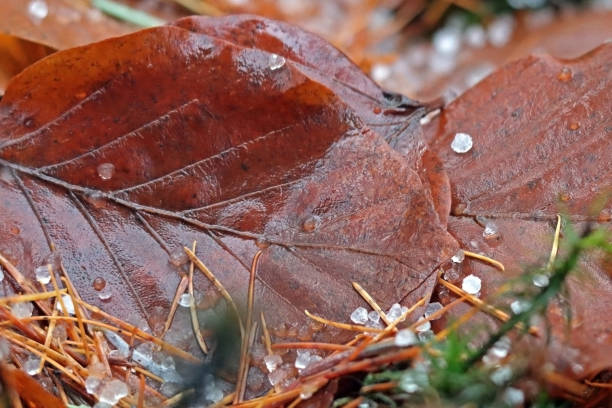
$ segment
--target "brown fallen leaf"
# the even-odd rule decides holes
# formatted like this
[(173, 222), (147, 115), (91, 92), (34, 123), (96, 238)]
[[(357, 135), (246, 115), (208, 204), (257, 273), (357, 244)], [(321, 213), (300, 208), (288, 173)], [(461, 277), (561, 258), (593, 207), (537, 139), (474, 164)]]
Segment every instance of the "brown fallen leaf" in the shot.
[(184, 18), (173, 24), (193, 31), (210, 35), (249, 49), (259, 49), (279, 55), (294, 62), (309, 76), (333, 90), (338, 97), (358, 114), (365, 125), (384, 137), (391, 147), (405, 155), (419, 175), (429, 191), (442, 225), (446, 225), (446, 221), (450, 207), (450, 192), (446, 176), (437, 171), (439, 160), (435, 154), (427, 149), (422, 139), (421, 130), (418, 119), (426, 113), (426, 108), (417, 102), (396, 93), (384, 91), (357, 66), (342, 53), (320, 37), (286, 23), (249, 15), (236, 15), (220, 18)]
[[(440, 118), (427, 127), (425, 133), (430, 146), (441, 158), (443, 168), (449, 176), (452, 190), (452, 215), (449, 222), (449, 230), (465, 249), (486, 254), (502, 262), (507, 267), (505, 272), (475, 261), (467, 261), (449, 276), (460, 283), (462, 276), (472, 273), (483, 279), (482, 296), (492, 295), (507, 280), (520, 274), (530, 265), (545, 264), (552, 245), (557, 213), (566, 213), (579, 230), (588, 220), (610, 230), (612, 163), (612, 132), (610, 107), (612, 46), (604, 45), (576, 60), (559, 60), (549, 57), (528, 57), (507, 65), (464, 94), (446, 108)], [(609, 311), (612, 304), (611, 263), (599, 254), (592, 254), (582, 260), (580, 273), (569, 280), (569, 297), (573, 318), (573, 328), (567, 333), (560, 303), (550, 307), (549, 314), (555, 341), (564, 345), (555, 351), (554, 362), (574, 376), (581, 377), (612, 367)], [(450, 147), (456, 132), (468, 133), (473, 139), (473, 148), (465, 154), (455, 153)], [(497, 235), (484, 238), (483, 233), (486, 222), (492, 222), (498, 229)], [(594, 212), (590, 209), (599, 202), (605, 204)]]
[[(437, 217), (428, 190), (415, 170), (416, 164), (393, 149), (369, 125), (389, 136), (386, 125), (403, 127), (383, 116), (385, 108), (405, 119), (415, 107), (391, 102), (330, 47), (320, 51), (321, 39), (310, 45), (311, 35), (295, 30), (274, 44), (282, 54), (272, 54), (262, 45), (252, 47), (199, 33), (193, 27), (205, 27), (211, 20), (189, 19), (176, 26), (161, 27), (57, 53), (28, 68), (10, 84), (0, 106), (0, 162), (3, 166), (0, 187), (0, 234), (10, 238), (0, 243), (0, 252), (26, 272), (43, 263), (53, 244), (82, 298), (134, 323), (147, 322), (155, 331), (162, 326), (181, 275), (171, 263), (180, 263), (183, 246), (197, 241), (197, 253), (238, 302), (244, 302), (251, 261), (257, 250), (263, 250), (257, 273), (255, 300), (273, 332), (302, 337), (316, 334), (304, 318), (303, 309), (337, 320), (347, 321), (351, 312), (364, 301), (350, 287), (357, 280), (385, 308), (398, 301), (409, 306), (430, 293), (436, 280), (434, 269), (453, 254), (457, 246)], [(299, 61), (318, 52), (332, 54), (318, 57), (348, 76), (349, 85)], [(108, 302), (101, 301), (92, 283), (96, 277), (103, 277), (113, 296)], [(195, 290), (212, 297), (216, 290), (200, 275)], [(365, 83), (381, 100), (351, 88), (351, 83)], [(190, 327), (175, 327), (181, 341), (191, 340)], [(375, 107), (381, 103), (379, 123), (363, 106)], [(337, 333), (332, 330), (317, 333), (319, 341)], [(270, 21), (261, 20), (261, 25), (274, 28)]]
[(0, 34), (0, 95), (3, 94), (8, 82), (11, 78), (36, 61), (56, 51), (44, 45), (25, 40), (9, 35)]
[(35, 12), (29, 12), (30, 2), (22, 0), (3, 0), (2, 5), (2, 11), (3, 17), (0, 21), (0, 33), (13, 36), (36, 43), (43, 44), (54, 49), (59, 50), (98, 41), (110, 37), (125, 34), (135, 29), (105, 16), (98, 10), (90, 8), (86, 2), (79, 2), (67, 0), (46, 0), (42, 2), (46, 7), (35, 8)]

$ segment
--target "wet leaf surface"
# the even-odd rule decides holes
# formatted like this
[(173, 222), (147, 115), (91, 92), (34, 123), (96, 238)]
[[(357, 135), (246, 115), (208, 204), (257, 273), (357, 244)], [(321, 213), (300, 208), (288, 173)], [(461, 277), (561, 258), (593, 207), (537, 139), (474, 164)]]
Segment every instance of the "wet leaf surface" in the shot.
[[(507, 280), (520, 274), (529, 266), (545, 264), (551, 248), (557, 213), (566, 213), (579, 230), (589, 221), (610, 230), (612, 163), (612, 133), (609, 97), (612, 81), (612, 47), (606, 44), (579, 59), (562, 61), (547, 57), (529, 57), (507, 65), (456, 100), (425, 131), (430, 146), (439, 156), (450, 179), (452, 194), (452, 215), (449, 221), (449, 230), (464, 249), (485, 254), (505, 263), (505, 274), (480, 262), (468, 261), (449, 275), (460, 285), (463, 276), (473, 273), (483, 280), (482, 297), (490, 296)], [(553, 359), (573, 376), (581, 377), (612, 365), (609, 353), (612, 342), (608, 312), (612, 299), (611, 263), (600, 254), (592, 254), (581, 262), (581, 271), (570, 279), (568, 300), (573, 316), (571, 331), (567, 338), (562, 301), (548, 310), (555, 340), (565, 344)], [(457, 131), (472, 135), (474, 147), (465, 154), (457, 154), (449, 147)], [(487, 222), (494, 222), (498, 229), (498, 236), (485, 238), (482, 233)]]
[[(256, 306), (263, 310), (274, 333), (301, 339), (315, 335), (303, 316), (303, 309), (345, 322), (354, 308), (364, 303), (350, 286), (357, 280), (385, 309), (398, 300), (407, 305), (430, 293), (435, 282), (435, 268), (455, 252), (456, 244), (439, 220), (428, 188), (416, 172), (423, 149), (410, 157), (392, 149), (386, 141), (396, 134), (411, 140), (406, 123), (388, 132), (399, 117), (412, 118), (415, 107), (389, 104), (388, 98), (334, 50), (295, 28), (284, 37), (285, 25), (239, 17), (226, 21), (229, 33), (217, 33), (211, 20), (191, 19), (91, 45), (60, 52), (30, 67), (11, 83), (0, 105), (0, 206), (0, 233), (12, 239), (0, 242), (0, 251), (31, 276), (34, 268), (46, 261), (52, 242), (78, 291), (85, 300), (135, 323), (148, 322), (155, 332), (162, 325), (184, 267), (175, 267), (184, 246), (197, 239), (197, 253), (240, 304), (244, 302), (251, 259), (262, 248), (256, 287)], [(239, 39), (241, 30), (248, 30), (257, 23), (278, 36), (262, 35), (257, 44), (243, 44)], [(206, 301), (216, 296), (214, 288), (200, 275), (195, 285)], [(110, 301), (101, 301), (92, 281), (101, 276), (112, 294)], [(185, 327), (177, 327), (171, 340), (184, 341), (192, 337), (185, 320)], [(317, 51), (328, 54), (326, 70), (320, 70)], [(317, 335), (321, 341), (337, 333), (329, 331)], [(232, 23), (248, 21), (246, 29)], [(350, 84), (365, 88), (359, 93)], [(285, 56), (283, 61), (269, 51)]]

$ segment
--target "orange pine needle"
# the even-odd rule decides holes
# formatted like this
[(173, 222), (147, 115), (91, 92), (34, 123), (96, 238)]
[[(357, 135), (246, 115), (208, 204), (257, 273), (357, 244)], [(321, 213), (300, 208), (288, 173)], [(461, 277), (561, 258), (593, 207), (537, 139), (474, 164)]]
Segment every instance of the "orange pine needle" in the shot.
[(180, 298), (187, 288), (189, 281), (187, 276), (183, 276), (177, 287), (173, 300), (171, 304), (171, 307), (162, 332), (159, 338), (163, 338), (171, 326), (176, 312), (177, 310)]
[(231, 296), (224, 286), (197, 256), (188, 248), (184, 247), (185, 252), (189, 258), (198, 268), (213, 284), (226, 300), (230, 306), (233, 310), (239, 323), (242, 337), (244, 337), (244, 327), (237, 307)]
[(285, 343), (276, 343), (272, 345), (272, 349), (316, 349), (320, 350), (341, 351), (352, 349), (353, 347), (340, 344), (329, 343), (311, 342), (289, 342)]
[(385, 391), (391, 390), (397, 387), (397, 383), (395, 382), (385, 382), (381, 383), (367, 385), (362, 387), (360, 391), (362, 393), (376, 392)]
[[(208, 348), (200, 330), (196, 307), (195, 302), (193, 281), (194, 267), (194, 263), (195, 262), (191, 261), (189, 270), (188, 281), (188, 291), (190, 299), (189, 305), (192, 327), (195, 336), (198, 344), (201, 350), (204, 354), (208, 354)], [(195, 254), (196, 246), (196, 241), (193, 242), (192, 250)]]
[(496, 267), (502, 271), (506, 271), (504, 265), (500, 262), (484, 255), (465, 250), (463, 250), (464, 255), (468, 257), (476, 259), (481, 260), (492, 265)]
[(253, 321), (252, 316), (253, 312), (254, 296), (255, 280), (259, 259), (263, 252), (260, 249), (255, 255), (252, 262), (250, 273), (248, 290), (246, 327), (245, 334), (242, 339), (240, 364), (238, 374), (238, 380), (236, 386), (236, 394), (234, 398), (234, 404), (241, 402), (246, 388), (246, 381), (248, 373), (249, 359), (249, 352), (250, 344), (252, 341)]
[(380, 317), (387, 326), (392, 323), (388, 318), (384, 311), (380, 307), (377, 303), (369, 294), (360, 284), (356, 282), (352, 282), (353, 287), (372, 308), (378, 313)]
[(305, 314), (310, 318), (320, 323), (334, 327), (346, 330), (362, 332), (370, 332), (379, 333), (383, 331), (383, 329), (375, 328), (364, 326), (344, 323), (332, 321), (312, 314), (308, 310), (304, 310)]

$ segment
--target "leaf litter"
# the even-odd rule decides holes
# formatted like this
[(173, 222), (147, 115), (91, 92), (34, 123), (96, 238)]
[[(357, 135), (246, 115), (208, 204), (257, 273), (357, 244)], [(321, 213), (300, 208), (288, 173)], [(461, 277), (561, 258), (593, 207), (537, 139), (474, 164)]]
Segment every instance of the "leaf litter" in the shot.
[[(377, 368), (385, 364), (392, 362), (397, 362), (416, 357), (418, 351), (414, 348), (407, 350), (402, 350), (390, 353), (387, 355), (382, 354), (375, 357), (368, 357), (357, 359), (364, 352), (370, 347), (376, 346), (381, 347), (385, 350), (386, 345), (382, 344), (382, 346), (378, 343), (381, 341), (387, 336), (397, 331), (396, 326), (402, 319), (407, 317), (412, 312), (420, 306), (427, 302), (427, 295), (410, 305), (410, 308), (406, 308), (398, 319), (392, 322), (386, 322), (387, 324), (386, 328), (378, 332), (378, 334), (374, 337), (367, 337), (365, 328), (361, 334), (356, 337), (357, 341), (362, 341), (355, 346), (349, 346), (353, 348), (349, 354), (347, 351), (335, 350), (338, 352), (344, 353), (345, 362), (341, 363), (333, 369), (328, 369), (327, 374), (323, 377), (317, 374), (310, 374), (310, 376), (301, 377), (294, 389), (289, 388), (275, 395), (274, 394), (264, 399), (255, 399), (242, 404), (246, 406), (256, 406), (261, 403), (271, 404), (277, 402), (292, 401), (296, 404), (303, 400), (307, 399), (324, 386), (329, 380), (351, 372), (357, 372)], [(75, 297), (74, 290), (69, 289), (70, 284), (66, 274), (66, 279), (62, 281), (66, 286), (68, 297), (73, 305), (80, 305), (75, 308), (75, 311), (78, 317), (63, 316), (64, 319), (71, 321), (77, 325), (69, 331), (73, 332), (72, 336), (75, 338), (71, 341), (78, 341), (76, 339), (82, 339), (81, 348), (83, 351), (84, 355), (87, 355), (90, 346), (88, 341), (91, 341), (91, 345), (97, 347), (100, 336), (94, 336), (90, 340), (87, 337), (88, 333), (85, 333), (83, 323), (88, 320), (78, 316), (79, 312), (81, 306), (89, 310), (96, 310), (98, 314), (103, 312), (92, 305), (87, 304)], [(89, 204), (93, 204), (94, 210), (102, 201), (102, 208), (109, 204), (104, 204), (104, 201), (114, 198), (111, 193), (103, 192), (91, 200), (91, 195), (94, 190), (90, 190), (91, 186), (87, 186), (84, 188), (80, 188), (79, 182), (74, 184), (70, 183), (61, 182), (55, 184), (59, 188), (64, 188), (71, 192), (71, 197), (77, 196), (77, 200), (73, 201), (81, 208)], [(50, 182), (53, 184), (54, 180), (42, 172), (38, 172), (37, 170), (28, 172), (27, 165), (28, 164), (27, 160), (32, 160), (36, 163), (37, 157), (33, 156), (28, 157), (28, 153), (26, 152), (25, 156), (12, 155), (10, 147), (8, 150), (7, 148), (9, 160), (14, 160), (19, 157), (19, 165), (17, 166), (13, 165), (10, 161), (5, 161), (9, 167), (17, 171), (12, 173), (12, 176), (15, 177), (16, 172), (21, 172), (26, 176), (33, 178), (28, 180), (30, 183), (35, 182), (37, 178), (45, 182)], [(129, 323), (122, 322), (117, 319), (111, 319), (109, 314), (104, 314), (104, 317), (111, 320), (120, 327), (118, 330), (127, 330), (123, 327), (131, 327), (128, 331), (134, 333), (133, 336), (137, 333), (140, 338), (152, 341), (168, 350), (168, 347), (173, 347), (168, 345), (161, 340), (157, 339), (153, 336), (147, 334), (141, 330), (129, 325)], [(252, 301), (250, 301), (247, 308), (247, 317), (245, 334), (243, 337), (243, 350), (241, 360), (241, 366), (247, 365), (248, 354), (244, 350), (248, 351), (250, 342), (249, 330), (249, 326), (253, 324), (252, 320), (253, 310)], [(357, 290), (362, 297), (366, 298), (367, 303), (371, 305), (384, 322), (383, 316), (387, 316), (378, 305), (374, 299), (381, 298), (377, 295), (373, 296), (369, 294), (357, 283), (353, 281), (351, 283), (355, 289), (359, 286), (360, 290)], [(287, 241), (270, 239), (266, 236), (255, 234), (243, 234), (248, 238), (265, 242), (265, 246), (270, 245), (272, 246), (299, 247), (299, 243), (296, 245), (286, 245)], [(222, 225), (218, 227), (214, 224), (208, 224), (214, 226), (210, 229), (219, 233), (233, 233), (237, 231)], [(318, 342), (313, 342), (310, 344), (302, 342), (303, 343), (294, 343), (294, 346), (307, 348), (310, 347), (316, 348), (318, 347), (325, 348), (324, 343)], [(77, 194), (82, 194), (84, 193), (90, 193), (89, 200), (85, 200), (85, 203), (78, 200)], [(227, 401), (233, 399), (234, 403), (241, 400), (240, 392), (232, 396), (228, 395)], [(64, 298), (60, 295), (60, 290), (58, 286), (55, 289), (54, 295), (61, 304)], [(254, 279), (248, 286), (251, 294), (250, 298), (253, 299), (254, 295)], [(138, 211), (137, 216), (140, 217), (150, 224), (152, 220), (143, 217), (149, 217), (150, 214), (144, 215)], [(195, 256), (194, 251), (192, 251), (192, 257), (191, 270), (189, 276), (193, 276), (193, 268), (196, 263), (194, 260)], [(424, 324), (422, 320), (412, 322), (413, 329), (416, 329)], [(132, 210), (147, 210), (148, 205), (142, 206), (138, 205), (133, 207)], [(329, 361), (322, 360), (319, 362), (315, 361), (313, 365), (316, 368), (318, 363), (322, 366), (329, 363)], [(139, 379), (139, 391), (145, 389), (146, 383)], [(190, 288), (190, 306), (194, 305), (193, 297), (192, 293), (194, 289)], [(495, 310), (495, 308), (489, 307), (485, 304), (481, 303), (480, 307), (484, 310), (490, 309)], [(127, 200), (121, 198), (114, 203), (125, 205)], [(463, 294), (463, 296), (458, 300), (463, 301), (468, 299), (469, 294)], [(334, 323), (331, 321), (319, 317), (319, 322)], [(100, 177), (102, 180), (107, 181), (112, 180), (113, 176), (105, 178)], [(449, 259), (453, 252), (448, 250), (446, 259)], [(157, 215), (167, 216), (172, 215), (164, 212)], [(60, 307), (60, 310), (67, 311), (66, 305)], [(69, 374), (75, 375), (67, 371), (65, 375), (74, 380)], [(269, 351), (273, 349), (275, 345), (271, 344), (269, 348)], [(473, 254), (468, 251), (464, 251), (465, 255)], [(193, 281), (191, 277), (188, 281), (189, 286)], [(17, 181), (16, 184), (25, 185), (23, 182)], [(24, 196), (28, 198), (28, 192), (23, 192)], [(87, 325), (93, 325), (92, 321), (87, 321)], [(182, 358), (193, 358), (183, 354)], [(252, 270), (255, 270), (256, 261), (253, 261), (254, 265)], [(9, 142), (8, 144), (4, 144), (3, 146), (9, 146), (13, 143)], [(22, 162), (22, 157), (26, 157), (26, 162)], [(251, 278), (255, 276), (255, 272), (251, 272)], [(24, 326), (19, 325), (20, 330), (24, 330)], [(306, 370), (301, 375), (307, 374), (310, 372)], [(142, 400), (139, 396), (138, 402), (140, 405)], [(304, 229), (302, 222), (302, 227), (305, 233), (309, 228)], [(35, 166), (40, 166), (41, 162), (39, 161)], [(245, 373), (241, 375), (246, 375), (245, 369), (240, 370)], [(312, 245), (310, 242), (304, 245), (307, 246)], [(309, 365), (305, 365), (304, 369), (309, 368)], [(148, 377), (154, 378), (155, 373)], [(104, 241), (104, 238), (100, 237), (100, 241)], [(290, 250), (295, 251), (295, 248), (289, 248)], [(437, 282), (441, 282), (442, 280), (438, 278)], [(129, 396), (127, 397), (125, 401), (129, 401)], [(11, 121), (9, 120), (4, 123), (11, 123)], [(105, 242), (103, 246), (109, 246)], [(448, 249), (456, 249), (456, 247), (452, 247)], [(83, 371), (78, 374), (83, 375), (84, 371)], [(184, 221), (183, 217), (178, 219)], [(255, 252), (259, 255), (262, 252)], [(492, 262), (497, 262), (488, 258)], [(174, 351), (181, 350), (175, 348)], [(46, 348), (44, 352), (49, 352)], [(144, 378), (141, 374), (140, 379)], [(372, 253), (368, 255), (377, 255)], [(446, 311), (447, 309), (443, 308), (442, 310)], [(81, 368), (84, 370), (87, 368), (83, 367)], [(150, 391), (154, 394), (156, 391)], [(66, 174), (62, 177), (66, 178)], [(149, 228), (153, 228), (149, 224)], [(49, 234), (45, 231), (45, 235)], [(15, 270), (14, 266), (11, 270)], [(76, 384), (80, 384), (78, 380)], [(349, 316), (346, 314), (345, 318)], [(106, 164), (105, 162), (100, 165)], [(49, 344), (45, 347), (48, 348)], [(325, 248), (323, 245), (321, 248)], [(324, 307), (322, 310), (326, 310)], [(51, 319), (53, 322), (55, 319)], [(94, 340), (94, 337), (98, 339)], [(27, 281), (22, 281), (27, 283)], [(106, 191), (110, 190), (102, 190)]]

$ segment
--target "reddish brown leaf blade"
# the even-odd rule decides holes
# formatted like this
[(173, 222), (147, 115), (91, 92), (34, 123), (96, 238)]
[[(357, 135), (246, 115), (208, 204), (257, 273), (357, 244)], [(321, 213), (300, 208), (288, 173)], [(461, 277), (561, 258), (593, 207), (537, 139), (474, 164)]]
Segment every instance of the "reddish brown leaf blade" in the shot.
[[(584, 225), (583, 220), (591, 219), (600, 227), (609, 229), (611, 202), (602, 199), (609, 198), (612, 176), (612, 146), (609, 95), (612, 90), (611, 62), (612, 46), (605, 45), (571, 62), (545, 57), (530, 57), (512, 63), (493, 74), (452, 103), (426, 132), (431, 147), (440, 156), (451, 183), (454, 215), (449, 219), (449, 229), (463, 248), (488, 255), (502, 262), (507, 269), (503, 273), (488, 265), (468, 260), (446, 276), (460, 286), (462, 277), (472, 273), (482, 279), (482, 298), (492, 295), (510, 278), (523, 273), (529, 266), (546, 264), (551, 250), (557, 213), (567, 212), (579, 231)], [(611, 366), (608, 310), (612, 301), (611, 263), (599, 254), (591, 254), (581, 261), (579, 271), (568, 280), (569, 296), (564, 303), (554, 302), (548, 310), (555, 346), (548, 348), (558, 369), (573, 377), (583, 377)], [(456, 131), (472, 135), (474, 147), (465, 154), (454, 153), (450, 146)], [(498, 229), (498, 236), (483, 237), (484, 223), (493, 221)], [(564, 307), (571, 306), (572, 330), (567, 330)], [(593, 213), (591, 207), (603, 201), (606, 205)]]
[(382, 136), (393, 146), (407, 132), (410, 122), (421, 116), (424, 112), (419, 103), (397, 94), (383, 91), (350, 60), (341, 52), (316, 34), (310, 33), (286, 23), (250, 15), (234, 15), (221, 18), (198, 18), (190, 17), (179, 20), (174, 24), (194, 32), (198, 32), (222, 39), (243, 47), (263, 50), (279, 55), (300, 65), (306, 75), (332, 89), (336, 95), (358, 113), (362, 120), (370, 127)]
[[(347, 321), (352, 310), (364, 301), (351, 288), (351, 281), (360, 281), (384, 308), (399, 300), (408, 305), (429, 294), (435, 281), (434, 270), (456, 250), (455, 242), (440, 224), (427, 189), (415, 171), (416, 163), (390, 148), (379, 135), (366, 128), (359, 110), (354, 111), (344, 95), (314, 74), (312, 68), (288, 58), (283, 64), (271, 63), (272, 53), (169, 25), (58, 53), (32, 66), (13, 81), (0, 105), (0, 159), (3, 166), (0, 233), (8, 226), (4, 213), (15, 219), (15, 239), (0, 243), (0, 250), (25, 270), (40, 264), (47, 251), (45, 235), (56, 245), (79, 293), (85, 299), (136, 323), (145, 319), (155, 329), (162, 327), (180, 277), (169, 261), (177, 263), (173, 251), (197, 240), (197, 253), (239, 303), (245, 299), (250, 261), (258, 248), (267, 246), (260, 261), (256, 285), (255, 307), (263, 308), (273, 333), (304, 337), (314, 335), (303, 315), (304, 308), (332, 319)], [(177, 318), (167, 340), (184, 343), (189, 339), (188, 321)], [(91, 282), (102, 275), (113, 295), (110, 304), (101, 303)], [(213, 297), (216, 290), (199, 274), (195, 291)], [(329, 330), (318, 337), (330, 338)]]
[[(610, 191), (612, 175), (612, 128), (609, 121), (611, 111), (608, 101), (611, 87), (610, 60), (612, 56), (612, 46), (606, 45), (578, 59), (566, 62), (547, 57), (531, 57), (517, 61), (500, 70), (463, 95), (446, 109), (437, 124), (428, 127), (428, 138), (431, 142), (431, 147), (440, 157), (453, 185), (453, 213), (458, 215), (505, 216), (554, 216), (560, 208), (567, 208), (570, 214), (586, 216), (597, 194)], [(472, 136), (475, 145), (467, 154), (458, 154), (452, 151), (450, 145), (456, 132), (465, 132)]]

